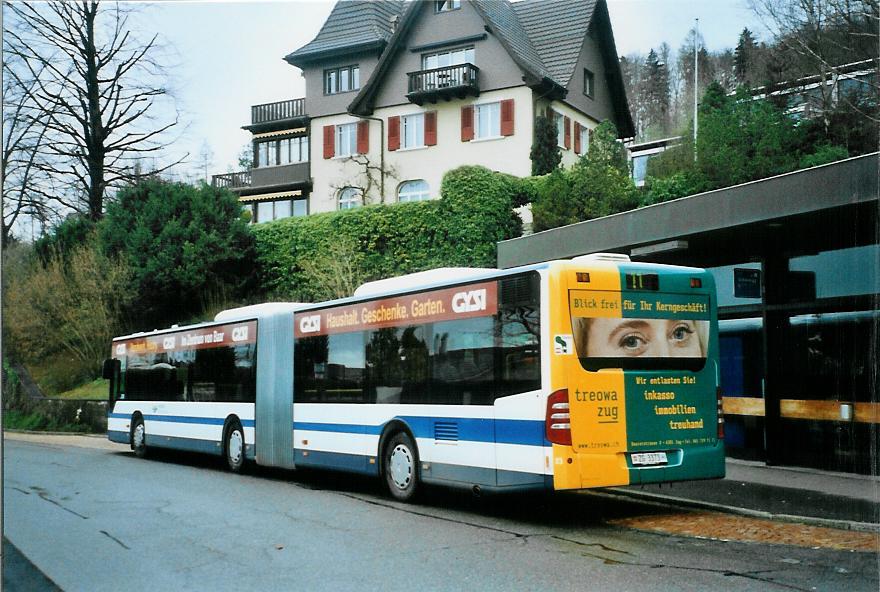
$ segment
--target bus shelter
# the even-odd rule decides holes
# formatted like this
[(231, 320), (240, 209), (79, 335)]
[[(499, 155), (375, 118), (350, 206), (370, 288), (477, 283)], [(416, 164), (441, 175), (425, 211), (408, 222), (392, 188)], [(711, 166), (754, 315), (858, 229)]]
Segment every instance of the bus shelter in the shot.
[(729, 455), (764, 460), (769, 464), (789, 464), (852, 472), (879, 473), (878, 446), (880, 407), (878, 400), (878, 339), (880, 335), (880, 254), (878, 218), (878, 153), (867, 155), (621, 213), (498, 243), (498, 267), (510, 267), (600, 251), (628, 254), (633, 260), (710, 268), (717, 282), (721, 340), (721, 381), (727, 430), (726, 443)]

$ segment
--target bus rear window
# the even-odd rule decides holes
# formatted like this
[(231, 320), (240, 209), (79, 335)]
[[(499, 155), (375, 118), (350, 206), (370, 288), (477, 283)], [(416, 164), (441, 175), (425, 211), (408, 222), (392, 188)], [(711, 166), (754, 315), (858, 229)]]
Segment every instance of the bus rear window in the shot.
[(699, 370), (704, 366), (709, 342), (709, 309), (707, 296), (660, 293), (645, 294), (590, 290), (571, 290), (570, 295), (570, 310), (575, 347), (582, 365), (587, 370), (593, 371), (605, 368), (649, 370)]

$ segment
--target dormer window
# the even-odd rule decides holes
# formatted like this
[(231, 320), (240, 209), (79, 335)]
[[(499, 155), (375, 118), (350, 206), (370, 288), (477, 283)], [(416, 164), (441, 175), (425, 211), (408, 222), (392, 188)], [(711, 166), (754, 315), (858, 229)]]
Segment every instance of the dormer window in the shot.
[(456, 10), (461, 8), (461, 0), (435, 0), (435, 13), (446, 12)]
[(359, 65), (352, 65), (339, 68), (329, 69), (324, 71), (324, 94), (328, 95), (360, 90), (360, 84)]

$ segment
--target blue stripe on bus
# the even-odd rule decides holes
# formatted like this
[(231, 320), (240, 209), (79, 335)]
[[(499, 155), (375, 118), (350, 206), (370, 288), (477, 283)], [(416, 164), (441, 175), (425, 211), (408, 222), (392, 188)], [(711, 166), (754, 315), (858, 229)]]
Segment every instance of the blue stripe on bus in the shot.
[[(171, 423), (183, 423), (209, 425), (223, 425), (225, 422), (225, 418), (183, 416), (161, 415), (142, 414), (146, 421), (151, 421)], [(109, 413), (107, 418), (118, 419), (130, 419), (132, 415), (115, 413)], [(255, 427), (255, 421), (247, 419), (240, 419), (242, 427)]]
[[(458, 440), (463, 441), (541, 446), (545, 445), (544, 436), (544, 422), (540, 420), (522, 420), (479, 418), (459, 418), (424, 416), (403, 416), (395, 418), (406, 423), (412, 430), (416, 438), (434, 439), (434, 422), (455, 422), (458, 426)], [(374, 426), (370, 425), (306, 422), (293, 422), (293, 429), (324, 432), (357, 434), (380, 435), (385, 425)]]

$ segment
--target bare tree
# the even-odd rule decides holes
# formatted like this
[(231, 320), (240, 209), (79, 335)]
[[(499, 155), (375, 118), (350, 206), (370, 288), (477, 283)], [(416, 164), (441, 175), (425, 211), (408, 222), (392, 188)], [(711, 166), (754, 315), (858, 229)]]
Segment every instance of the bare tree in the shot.
[(3, 186), (2, 246), (7, 247), (12, 237), (13, 228), (25, 217), (44, 219), (46, 215), (45, 203), (40, 192), (41, 170), (39, 166), (40, 151), (44, 144), (46, 128), (32, 113), (34, 106), (29, 96), (37, 83), (33, 78), (24, 80), (14, 58), (4, 60), (2, 68), (3, 75), (2, 98), (3, 106), (3, 122), (2, 153), (0, 157), (0, 176)]
[[(51, 198), (96, 220), (102, 216), (104, 201), (108, 188), (122, 182), (136, 181), (139, 174), (134, 164), (140, 158), (158, 153), (169, 145), (164, 136), (178, 121), (156, 121), (157, 103), (170, 97), (163, 85), (164, 75), (162, 66), (156, 62), (157, 36), (142, 43), (130, 28), (128, 7), (82, 0), (77, 2), (5, 2), (5, 15), (11, 22), (6, 30), (8, 54), (20, 60), (36, 84), (26, 92), (38, 110), (31, 116), (46, 126), (45, 140), (39, 151), (45, 158), (39, 167), (60, 183), (69, 183), (74, 190), (72, 197), (56, 195)], [(179, 163), (181, 159), (150, 172), (161, 172)]]
[[(863, 60), (876, 59), (880, 53), (880, 0), (749, 0), (750, 6), (776, 38), (779, 48), (789, 54), (787, 73), (790, 79), (817, 75), (819, 82), (815, 89), (821, 102), (820, 107), (827, 127), (829, 114), (838, 98), (835, 89), (841, 66)], [(866, 82), (876, 104), (880, 79), (877, 75), (872, 82)], [(867, 111), (861, 111), (862, 115), (871, 118)], [(851, 103), (850, 108), (859, 109), (858, 105)]]
[(386, 165), (383, 169), (382, 163), (377, 163), (365, 154), (355, 154), (344, 159), (341, 163), (353, 163), (359, 167), (359, 172), (355, 178), (345, 177), (341, 182), (331, 185), (336, 192), (347, 187), (354, 187), (359, 189), (365, 205), (372, 203), (385, 203), (387, 197), (384, 193), (388, 190), (389, 181), (399, 180), (397, 171), (394, 167)]

